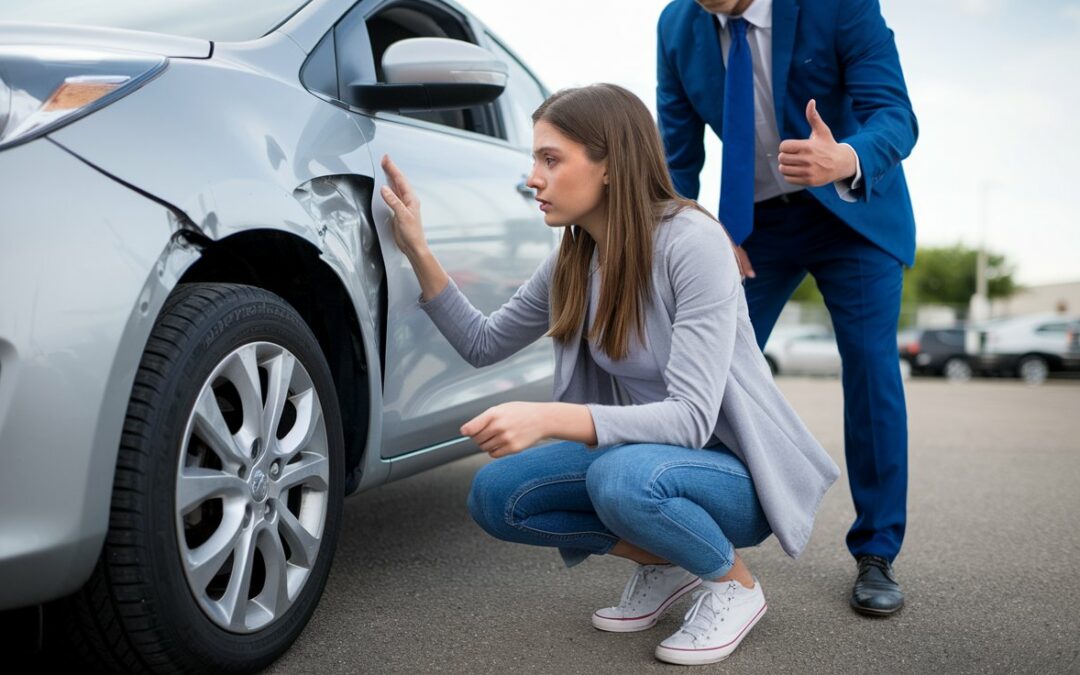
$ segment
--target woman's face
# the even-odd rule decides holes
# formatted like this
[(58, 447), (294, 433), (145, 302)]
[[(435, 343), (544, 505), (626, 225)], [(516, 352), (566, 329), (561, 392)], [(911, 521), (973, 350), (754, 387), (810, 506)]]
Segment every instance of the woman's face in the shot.
[(551, 124), (541, 119), (534, 126), (533, 167), (526, 184), (536, 191), (536, 198), (544, 215), (545, 223), (553, 228), (575, 224), (584, 226), (593, 222), (600, 225), (606, 202), (606, 162), (595, 162), (588, 157), (584, 146), (566, 137)]

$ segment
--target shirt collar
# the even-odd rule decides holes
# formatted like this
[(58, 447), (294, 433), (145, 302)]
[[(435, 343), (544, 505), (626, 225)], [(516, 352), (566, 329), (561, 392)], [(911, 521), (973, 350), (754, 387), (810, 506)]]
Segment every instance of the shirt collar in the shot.
[[(771, 14), (772, 0), (754, 0), (741, 16), (750, 24), (757, 28), (771, 28), (772, 17)], [(715, 13), (722, 29), (726, 30), (726, 23), (729, 17), (727, 14)]]

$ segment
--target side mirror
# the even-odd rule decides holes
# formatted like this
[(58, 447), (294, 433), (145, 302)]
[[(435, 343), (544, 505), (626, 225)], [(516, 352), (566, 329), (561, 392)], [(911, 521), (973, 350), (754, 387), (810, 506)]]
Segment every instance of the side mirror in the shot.
[(460, 108), (484, 104), (495, 100), (504, 90), (508, 77), (508, 67), (488, 50), (467, 42), (441, 38), (411, 38), (394, 43), (384, 53), (382, 63), (386, 83), (353, 83), (347, 86), (347, 102), (354, 106), (371, 110), (417, 111)]

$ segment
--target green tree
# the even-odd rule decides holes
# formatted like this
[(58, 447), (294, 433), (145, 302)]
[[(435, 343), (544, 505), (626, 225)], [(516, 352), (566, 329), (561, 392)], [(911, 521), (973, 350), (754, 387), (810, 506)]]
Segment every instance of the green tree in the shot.
[(792, 295), (791, 301), (822, 305), (824, 304), (823, 298), (813, 278), (808, 273)]
[[(976, 279), (977, 251), (958, 244), (950, 247), (922, 247), (917, 250), (915, 267), (905, 271), (902, 299), (903, 310), (901, 321), (903, 327), (914, 319), (914, 308), (919, 304), (942, 304), (965, 309), (975, 291)], [(988, 290), (990, 298), (1006, 298), (1017, 292), (1020, 288), (1013, 278), (1013, 268), (1004, 255), (991, 253), (987, 258)], [(792, 301), (822, 306), (823, 299), (812, 277), (807, 276), (792, 295)]]
[[(976, 290), (977, 251), (959, 244), (949, 247), (930, 247), (917, 249), (915, 266), (905, 274), (905, 299), (920, 303), (932, 303), (952, 305), (966, 305)], [(988, 294), (991, 299), (1009, 297), (1020, 289), (1013, 278), (1013, 268), (1007, 261), (1004, 255), (990, 253), (987, 259)]]

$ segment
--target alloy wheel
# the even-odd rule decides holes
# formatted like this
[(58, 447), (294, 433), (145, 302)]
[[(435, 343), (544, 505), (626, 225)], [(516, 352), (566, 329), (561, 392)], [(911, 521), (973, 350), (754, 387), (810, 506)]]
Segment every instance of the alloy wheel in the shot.
[(253, 633), (282, 617), (300, 595), (318, 556), (327, 515), (330, 467), (326, 424), (318, 396), (307, 369), (288, 349), (269, 342), (254, 342), (235, 349), (216, 366), (202, 385), (184, 432), (176, 477), (175, 518), (179, 549), (188, 586), (202, 611), (217, 625), (233, 633)]

